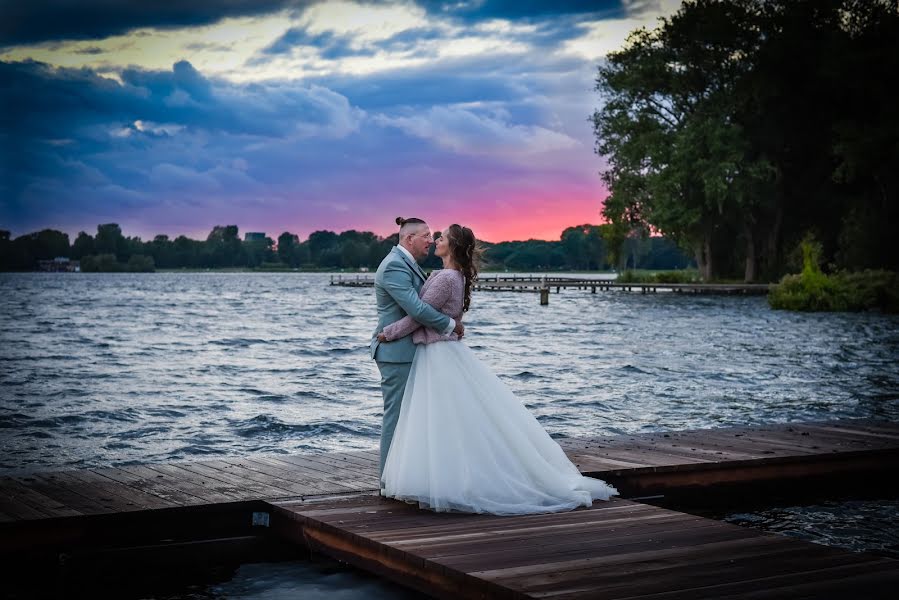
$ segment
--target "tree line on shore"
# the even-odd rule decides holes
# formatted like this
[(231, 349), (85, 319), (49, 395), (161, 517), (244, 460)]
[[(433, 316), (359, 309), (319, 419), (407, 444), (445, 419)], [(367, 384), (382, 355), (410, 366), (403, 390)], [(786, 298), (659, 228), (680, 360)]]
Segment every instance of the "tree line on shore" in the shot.
[[(374, 233), (351, 230), (342, 232), (314, 231), (304, 242), (295, 234), (285, 231), (275, 239), (265, 236), (241, 240), (237, 225), (215, 226), (205, 240), (195, 240), (182, 235), (172, 239), (165, 235), (158, 235), (148, 241), (124, 235), (118, 224), (111, 223), (98, 225), (96, 236), (81, 231), (71, 245), (67, 234), (50, 228), (11, 239), (8, 231), (0, 231), (0, 270), (36, 270), (39, 261), (64, 257), (80, 261), (81, 271), (152, 271), (156, 269), (206, 269), (229, 268), (329, 270), (375, 268), (398, 241), (397, 233), (382, 239)], [(611, 251), (604, 237), (606, 225), (580, 225), (567, 228), (557, 241), (534, 240), (485, 243), (485, 268), (525, 271), (558, 270), (604, 270), (612, 268), (681, 269), (693, 266), (692, 259), (681, 251), (672, 241), (661, 237), (629, 238)], [(441, 261), (433, 255), (423, 262), (426, 268), (439, 268)]]
[(899, 11), (895, 0), (687, 0), (655, 29), (634, 31), (622, 49), (611, 53), (597, 71), (596, 88), (602, 104), (593, 115), (596, 150), (607, 162), (602, 177), (611, 193), (601, 212), (610, 225), (607, 242), (658, 231), (692, 253), (703, 279), (736, 278), (771, 281), (803, 268), (802, 242), (821, 248), (815, 255), (826, 273), (872, 269), (899, 270), (899, 257), (893, 240), (899, 217), (899, 119), (892, 83), (899, 72)]

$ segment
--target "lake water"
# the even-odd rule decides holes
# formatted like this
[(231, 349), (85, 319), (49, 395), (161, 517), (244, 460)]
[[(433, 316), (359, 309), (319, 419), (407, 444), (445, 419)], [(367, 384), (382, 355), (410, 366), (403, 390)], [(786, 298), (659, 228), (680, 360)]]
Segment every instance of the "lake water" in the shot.
[[(329, 275), (289, 273), (0, 274), (0, 444), (0, 475), (40, 469), (98, 466), (257, 453), (375, 449), (379, 435), (381, 404), (377, 370), (366, 349), (375, 322), (372, 289), (329, 287)], [(899, 316), (875, 314), (809, 314), (772, 311), (761, 297), (702, 297), (566, 290), (541, 307), (536, 294), (477, 292), (466, 318), (466, 342), (507, 382), (555, 437), (610, 434), (847, 417), (899, 420)]]
[[(279, 452), (366, 450), (377, 448), (381, 409), (377, 370), (366, 349), (375, 321), (372, 289), (330, 287), (327, 274), (269, 273), (46, 274), (0, 274), (0, 474)], [(536, 294), (476, 292), (466, 323), (465, 342), (507, 382), (555, 438), (853, 417), (899, 420), (899, 316), (875, 314), (809, 314), (772, 311), (762, 297), (715, 297), (564, 290), (541, 308)]]

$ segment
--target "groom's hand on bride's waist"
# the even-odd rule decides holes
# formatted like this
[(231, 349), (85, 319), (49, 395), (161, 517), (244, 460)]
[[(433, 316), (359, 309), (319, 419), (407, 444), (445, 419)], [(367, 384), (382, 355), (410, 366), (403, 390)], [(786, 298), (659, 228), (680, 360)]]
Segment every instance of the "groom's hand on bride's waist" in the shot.
[(462, 338), (464, 334), (464, 326), (461, 321), (461, 320), (456, 321), (456, 326), (453, 331), (457, 334), (458, 338)]

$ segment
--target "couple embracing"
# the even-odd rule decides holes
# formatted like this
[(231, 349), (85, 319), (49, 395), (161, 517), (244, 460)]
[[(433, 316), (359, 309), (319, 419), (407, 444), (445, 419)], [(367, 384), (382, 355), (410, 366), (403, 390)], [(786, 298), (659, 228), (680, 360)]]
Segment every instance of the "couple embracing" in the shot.
[[(371, 343), (371, 352), (380, 372), (384, 408), (380, 450), (381, 494), (437, 511), (455, 511), (504, 515), (558, 512), (590, 505), (594, 499), (607, 500), (618, 491), (601, 480), (583, 477), (557, 444), (503, 382), (460, 340), (464, 334), (462, 318), (471, 303), (471, 288), (478, 271), (479, 250), (472, 230), (454, 223), (434, 240), (424, 220), (398, 218), (399, 242), (381, 263), (374, 280), (379, 322)], [(426, 257), (432, 243), (444, 266), (427, 278), (416, 261)]]

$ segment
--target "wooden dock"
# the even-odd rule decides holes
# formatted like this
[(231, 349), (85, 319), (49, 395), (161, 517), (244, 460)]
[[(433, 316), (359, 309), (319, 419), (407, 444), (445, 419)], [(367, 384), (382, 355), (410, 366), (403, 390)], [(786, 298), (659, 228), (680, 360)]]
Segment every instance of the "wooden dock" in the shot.
[[(563, 289), (589, 290), (594, 294), (598, 291), (615, 291), (638, 292), (642, 294), (656, 293), (660, 291), (681, 294), (710, 295), (768, 295), (770, 284), (659, 283), (648, 282), (638, 283), (617, 282), (613, 279), (548, 276), (518, 275), (506, 276), (492, 275), (481, 275), (472, 287), (476, 291), (509, 292), (526, 292), (540, 293), (543, 298), (553, 290), (558, 294)], [(372, 287), (375, 283), (373, 277), (357, 275), (349, 276), (331, 276), (330, 285), (346, 287)]]
[(837, 597), (859, 593), (862, 598), (886, 597), (886, 590), (899, 583), (899, 561), (862, 553), (853, 553), (627, 500), (594, 503), (593, 507), (562, 514), (507, 517), (427, 513), (417, 508), (373, 496), (318, 505), (280, 503), (277, 526), (315, 550), (440, 598), (754, 598)]
[(318, 551), (432, 595), (447, 598), (523, 597), (682, 598), (839, 598), (850, 592), (865, 598), (882, 597), (899, 582), (899, 560), (811, 544), (648, 504), (634, 499), (691, 493), (709, 496), (721, 488), (768, 489), (852, 477), (893, 481), (899, 470), (899, 423), (851, 420), (562, 440), (563, 447), (582, 472), (603, 478), (618, 487), (624, 497), (567, 513), (513, 517), (433, 513), (377, 496), (377, 453), (371, 452), (264, 456), (40, 473), (0, 478), (0, 553), (5, 561), (28, 561), (92, 545), (134, 544), (138, 530), (170, 540), (182, 528), (199, 528), (203, 520), (218, 539), (264, 534)]

